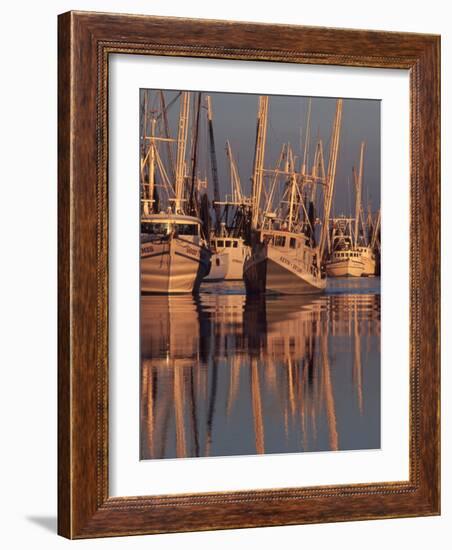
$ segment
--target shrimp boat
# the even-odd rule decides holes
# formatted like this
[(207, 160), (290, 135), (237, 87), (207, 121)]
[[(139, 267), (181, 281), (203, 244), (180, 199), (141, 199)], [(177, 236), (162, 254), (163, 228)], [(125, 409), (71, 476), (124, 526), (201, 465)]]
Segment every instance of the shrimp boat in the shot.
[[(365, 142), (362, 142), (360, 152), (360, 162), (358, 175), (354, 170), (354, 175), (356, 191), (356, 214), (355, 221), (356, 251), (358, 254), (364, 265), (362, 275), (365, 276), (374, 276), (376, 272), (376, 260), (371, 241), (373, 240), (367, 233), (364, 221), (362, 202), (363, 170), (364, 158)], [(360, 232), (359, 225), (361, 225), (361, 230)]]
[(214, 195), (213, 206), (215, 218), (215, 226), (210, 237), (210, 244), (214, 254), (212, 258), (212, 268), (205, 281), (230, 280), (243, 280), (243, 266), (248, 250), (242, 235), (246, 213), (249, 209), (249, 201), (243, 193), (238, 170), (229, 141), (226, 142), (226, 152), (229, 160), (231, 193), (222, 202), (220, 195), (213, 125), (213, 116), (211, 100), (211, 96), (206, 96), (206, 103), (209, 137), (210, 161), (212, 172), (213, 191)]
[[(147, 124), (145, 123), (143, 140), (146, 146), (142, 161), (142, 168), (141, 259), (140, 267), (142, 292), (156, 294), (177, 294), (198, 292), (203, 277), (209, 272), (211, 253), (202, 234), (202, 221), (197, 217), (184, 212), (184, 205), (187, 200), (187, 178), (185, 174), (185, 163), (190, 97), (188, 92), (181, 92), (178, 134), (177, 141), (168, 136), (158, 137), (154, 136), (157, 117), (152, 118), (150, 126), (151, 136), (146, 135)], [(168, 176), (169, 171), (165, 170), (159, 148), (159, 142), (177, 142), (177, 159), (174, 174), (175, 181), (173, 186)], [(156, 212), (156, 167), (158, 170), (162, 188), (168, 197), (169, 206), (166, 211)], [(166, 107), (161, 93), (162, 112), (166, 114)]]
[(311, 294), (323, 292), (326, 286), (326, 278), (321, 274), (318, 249), (310, 244), (305, 235), (289, 231), (270, 229), (257, 232), (257, 241), (253, 246), (251, 254), (245, 261), (245, 285), (248, 293), (302, 294)]
[(243, 265), (248, 252), (248, 248), (245, 243), (243, 237), (223, 236), (215, 236), (211, 238), (211, 245), (220, 261), (224, 267), (224, 271), (223, 280), (243, 280)]
[[(306, 173), (306, 145), (303, 164), (300, 171), (296, 171), (293, 151), (289, 145), (284, 145), (275, 170), (264, 170), (264, 160), (268, 111), (268, 97), (262, 96), (259, 100), (256, 147), (252, 183), (251, 250), (244, 263), (244, 279), (247, 293), (312, 294), (324, 292), (326, 285), (326, 277), (320, 266), (328, 234), (327, 224), (323, 223), (319, 243), (316, 245), (315, 230), (314, 200), (316, 185), (321, 184), (324, 190), (324, 219), (328, 220), (331, 208), (338, 151), (342, 108), (342, 100), (337, 101), (336, 112), (332, 131), (328, 171), (325, 175), (322, 141), (317, 144), (312, 172)], [(284, 191), (280, 200), (275, 199), (278, 180), (280, 176), (284, 177)], [(263, 194), (264, 174), (273, 176), (271, 185)], [(264, 195), (266, 202), (262, 209), (261, 204)], [(274, 202), (278, 204), (277, 208), (272, 207)], [(308, 194), (312, 200), (307, 199)]]
[[(229, 254), (216, 251), (214, 247), (211, 259), (211, 264), (210, 269), (204, 279), (204, 282), (217, 282), (225, 280), (229, 270), (229, 264), (230, 258)], [(212, 249), (212, 242), (211, 244), (211, 251)]]
[(354, 246), (354, 239), (352, 231), (353, 218), (343, 217), (332, 219), (331, 241), (332, 251), (325, 265), (326, 272), (329, 277), (359, 277), (363, 275), (365, 267), (361, 252)]
[(211, 243), (214, 249), (217, 253), (227, 257), (227, 268), (224, 279), (227, 280), (243, 280), (243, 272), (245, 259), (248, 255), (250, 250), (244, 239), (244, 235), (251, 203), (249, 198), (245, 196), (242, 187), (236, 162), (233, 155), (230, 143), (226, 141), (226, 152), (229, 160), (230, 176), (230, 185), (231, 193), (226, 195), (225, 200), (221, 201), (217, 191), (214, 203), (216, 222), (216, 229), (211, 238)]
[(355, 185), (355, 218), (347, 218), (343, 216), (332, 220), (332, 228), (331, 249), (329, 258), (325, 265), (327, 275), (331, 277), (340, 277), (349, 276), (353, 277), (372, 276), (376, 274), (376, 260), (374, 252), (374, 237), (368, 238), (367, 231), (363, 219), (362, 198), (362, 188), (364, 153), (365, 143), (361, 142), (359, 174), (353, 169), (353, 174)]
[(199, 219), (189, 216), (159, 213), (142, 217), (141, 224), (141, 291), (147, 293), (163, 293), (168, 294), (197, 292), (203, 278), (209, 270), (211, 254), (201, 236), (201, 223)]
[(371, 246), (352, 246), (345, 244), (337, 248), (333, 247), (333, 251), (325, 265), (327, 275), (331, 277), (350, 277), (373, 276), (376, 272), (376, 259)]

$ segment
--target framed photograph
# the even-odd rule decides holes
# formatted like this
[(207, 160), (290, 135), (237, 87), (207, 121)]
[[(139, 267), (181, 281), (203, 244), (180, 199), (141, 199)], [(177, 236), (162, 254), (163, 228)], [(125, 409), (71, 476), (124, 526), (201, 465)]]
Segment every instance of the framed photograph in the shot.
[(439, 372), (440, 274), (440, 146), (439, 141), (440, 37), (429, 35), (80, 12), (59, 15), (58, 168), (59, 415), (58, 532), (67, 539), (432, 515), (440, 514)]

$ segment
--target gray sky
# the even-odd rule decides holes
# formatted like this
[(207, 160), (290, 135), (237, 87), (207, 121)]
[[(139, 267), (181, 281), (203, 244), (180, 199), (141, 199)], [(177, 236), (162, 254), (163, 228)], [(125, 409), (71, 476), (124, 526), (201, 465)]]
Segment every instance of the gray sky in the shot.
[[(374, 212), (380, 207), (380, 100), (344, 99), (342, 118), (341, 135), (333, 209), (335, 215), (352, 213), (354, 206), (354, 194), (352, 180), (352, 165), (358, 166), (361, 140), (366, 142), (364, 162), (363, 197), (363, 206), (366, 210), (369, 201)], [(258, 96), (253, 94), (213, 93), (205, 92), (211, 96), (215, 139), (221, 193), (229, 193), (229, 166), (225, 151), (225, 142), (229, 139), (239, 170), (242, 186), (247, 193), (250, 188), (250, 181), (255, 143)], [(295, 155), (302, 156), (303, 152), (308, 98), (300, 97), (271, 95), (269, 102), (269, 114), (265, 164), (265, 168), (274, 168), (283, 143), (291, 143)], [(316, 140), (320, 137), (324, 143), (325, 164), (327, 165), (331, 130), (335, 112), (336, 98), (312, 98), (311, 125), (311, 164)], [(205, 121), (201, 125), (199, 164), (201, 175), (207, 170), (207, 175), (210, 181), (210, 170), (207, 162), (208, 152)], [(168, 113), (172, 136), (176, 135), (180, 101), (176, 101)], [(175, 97), (176, 92), (169, 91), (164, 93), (167, 104)], [(154, 100), (156, 93), (150, 90), (151, 104), (160, 107)]]

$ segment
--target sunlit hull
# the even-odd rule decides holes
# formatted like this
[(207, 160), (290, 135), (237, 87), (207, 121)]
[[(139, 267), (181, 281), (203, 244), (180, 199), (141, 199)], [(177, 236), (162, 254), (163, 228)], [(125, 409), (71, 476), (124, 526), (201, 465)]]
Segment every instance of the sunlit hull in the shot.
[(244, 259), (241, 257), (237, 257), (233, 254), (229, 254), (229, 258), (228, 269), (224, 280), (243, 280), (243, 271)]
[(361, 277), (364, 273), (364, 262), (353, 258), (347, 258), (349, 259), (338, 260), (327, 262), (325, 266), (326, 272), (328, 277)]
[(229, 267), (230, 259), (229, 255), (225, 253), (219, 254), (213, 254), (211, 261), (211, 265), (210, 270), (204, 278), (204, 282), (216, 282), (225, 280), (228, 273)]
[(282, 294), (314, 294), (324, 292), (326, 285), (326, 279), (321, 277), (315, 270), (307, 269), (305, 265), (295, 254), (290, 255), (287, 250), (282, 251), (276, 247), (260, 244), (255, 246), (250, 256), (245, 260), (244, 269), (244, 279), (247, 292), (251, 294), (259, 293)]
[(375, 259), (370, 256), (367, 256), (363, 255), (362, 258), (364, 264), (363, 273), (364, 276), (371, 276), (375, 275), (376, 271), (376, 263)]
[[(243, 275), (244, 261), (249, 251), (249, 247), (245, 245), (242, 239), (229, 237), (217, 237), (214, 242), (215, 248), (218, 254), (225, 258), (224, 262), (227, 266), (224, 277), (224, 280), (228, 280), (230, 281), (243, 279)], [(231, 246), (218, 246), (218, 242), (223, 242), (228, 241)]]
[(183, 238), (171, 236), (165, 239), (141, 243), (141, 291), (146, 293), (161, 294), (179, 294), (197, 292), (203, 278), (208, 271), (210, 262), (211, 253), (205, 246), (199, 245)]

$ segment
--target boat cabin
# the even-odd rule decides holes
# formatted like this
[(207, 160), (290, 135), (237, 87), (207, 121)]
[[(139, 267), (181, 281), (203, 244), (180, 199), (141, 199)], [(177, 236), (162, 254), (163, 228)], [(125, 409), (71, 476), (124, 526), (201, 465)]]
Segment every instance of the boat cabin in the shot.
[(343, 260), (351, 258), (360, 258), (362, 254), (358, 251), (354, 250), (337, 250), (332, 253), (331, 259), (338, 260)]
[(361, 246), (356, 248), (356, 250), (362, 255), (372, 256), (372, 251), (370, 247), (366, 246)]
[(150, 237), (150, 238), (159, 236), (159, 237), (172, 235), (179, 236), (200, 236), (200, 220), (192, 216), (160, 214), (150, 215), (151, 216), (142, 217), (141, 222), (141, 234)]
[(238, 238), (226, 237), (217, 237), (213, 239), (212, 240), (212, 244), (218, 251), (218, 249), (229, 248), (238, 248), (239, 246), (239, 241), (242, 240)]
[(273, 230), (270, 232), (265, 230), (260, 232), (260, 238), (261, 242), (282, 248), (295, 249), (308, 246), (310, 248), (310, 239), (303, 234), (298, 234), (290, 233), (283, 231), (277, 231)]

